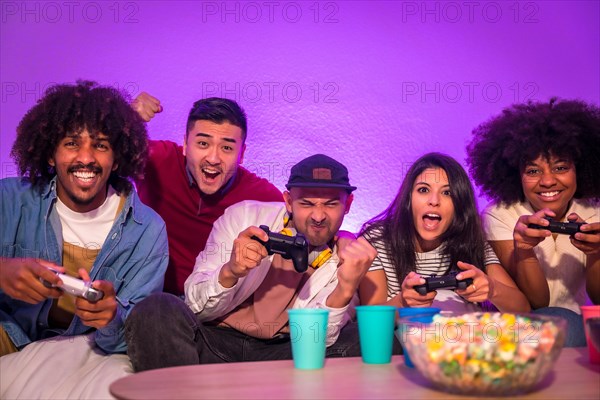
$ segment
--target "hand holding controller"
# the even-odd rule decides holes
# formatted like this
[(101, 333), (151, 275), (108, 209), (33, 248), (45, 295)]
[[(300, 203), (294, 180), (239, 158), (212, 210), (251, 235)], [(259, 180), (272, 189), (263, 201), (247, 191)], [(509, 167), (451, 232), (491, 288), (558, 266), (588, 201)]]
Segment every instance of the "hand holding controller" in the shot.
[(56, 272), (57, 276), (62, 280), (63, 284), (60, 286), (54, 286), (48, 282), (42, 279), (42, 283), (47, 287), (57, 287), (66, 292), (78, 297), (81, 297), (91, 302), (96, 302), (103, 298), (104, 294), (103, 292), (91, 286), (91, 282), (87, 282), (80, 279), (75, 278), (68, 275)]
[(581, 232), (580, 227), (585, 223), (571, 222), (562, 222), (556, 221), (549, 217), (543, 217), (549, 222), (549, 226), (545, 226), (534, 224), (529, 224), (528, 227), (535, 229), (543, 229), (548, 230), (554, 233), (561, 234), (573, 235), (576, 233)]
[(298, 233), (296, 236), (289, 236), (273, 232), (270, 231), (268, 226), (262, 225), (259, 227), (268, 234), (269, 240), (265, 242), (253, 235), (252, 239), (258, 241), (266, 248), (269, 255), (275, 254), (279, 254), (285, 259), (292, 259), (294, 267), (297, 272), (302, 273), (308, 269), (308, 249), (309, 243), (303, 234)]
[(438, 289), (465, 289), (474, 282), (472, 278), (467, 278), (463, 280), (456, 280), (457, 271), (453, 271), (447, 275), (439, 276), (433, 275), (429, 277), (425, 278), (425, 284), (413, 286), (413, 289), (417, 291), (420, 295), (425, 295), (429, 292), (434, 291)]

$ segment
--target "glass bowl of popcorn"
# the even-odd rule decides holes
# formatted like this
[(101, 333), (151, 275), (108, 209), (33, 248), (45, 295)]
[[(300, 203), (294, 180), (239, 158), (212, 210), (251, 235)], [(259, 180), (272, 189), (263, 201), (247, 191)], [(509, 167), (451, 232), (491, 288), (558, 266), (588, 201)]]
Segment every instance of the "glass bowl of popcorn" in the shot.
[(566, 333), (566, 322), (560, 318), (540, 315), (478, 312), (479, 313), (453, 314), (444, 313), (434, 316), (432, 322), (425, 323), (411, 317), (400, 319), (403, 346), (418, 371), (439, 389), (447, 392), (470, 395), (504, 396), (525, 393), (533, 390), (552, 368), (564, 344)]

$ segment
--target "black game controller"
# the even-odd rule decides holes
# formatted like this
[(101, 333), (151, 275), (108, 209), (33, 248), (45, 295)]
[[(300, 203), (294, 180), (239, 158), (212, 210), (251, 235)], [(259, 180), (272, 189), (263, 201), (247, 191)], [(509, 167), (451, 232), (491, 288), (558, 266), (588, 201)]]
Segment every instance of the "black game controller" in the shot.
[(429, 292), (439, 289), (445, 288), (450, 289), (465, 289), (474, 282), (472, 278), (467, 278), (463, 280), (457, 280), (456, 276), (458, 273), (454, 271), (449, 273), (448, 275), (439, 276), (433, 275), (429, 277), (425, 278), (425, 284), (413, 286), (413, 289), (417, 291), (420, 295), (425, 295)]
[(269, 255), (275, 254), (279, 254), (285, 259), (292, 259), (294, 267), (297, 272), (302, 273), (308, 269), (308, 249), (309, 243), (303, 234), (298, 233), (296, 236), (289, 236), (273, 232), (271, 232), (268, 226), (262, 225), (259, 227), (268, 234), (269, 240), (265, 242), (254, 236), (251, 238), (259, 242), (266, 248)]
[(535, 224), (529, 224), (528, 227), (535, 229), (543, 229), (548, 230), (554, 233), (561, 234), (573, 235), (578, 232), (581, 232), (580, 227), (585, 223), (571, 222), (562, 222), (556, 221), (549, 217), (543, 217), (550, 222), (549, 226), (543, 226)]

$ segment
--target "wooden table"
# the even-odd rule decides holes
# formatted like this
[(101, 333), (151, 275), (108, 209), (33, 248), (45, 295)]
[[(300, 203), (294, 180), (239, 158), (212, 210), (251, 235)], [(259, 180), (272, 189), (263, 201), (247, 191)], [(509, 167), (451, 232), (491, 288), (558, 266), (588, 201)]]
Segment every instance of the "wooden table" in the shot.
[[(110, 392), (119, 399), (308, 399), (437, 399), (460, 398), (434, 389), (415, 369), (405, 367), (403, 356), (394, 356), (391, 364), (377, 365), (363, 364), (360, 358), (347, 358), (327, 359), (324, 369), (307, 371), (294, 369), (292, 360), (201, 365), (168, 368), (143, 372), (119, 379), (110, 385)], [(600, 399), (600, 366), (588, 363), (587, 348), (568, 348), (563, 350), (552, 371), (533, 391), (522, 398), (559, 399)]]

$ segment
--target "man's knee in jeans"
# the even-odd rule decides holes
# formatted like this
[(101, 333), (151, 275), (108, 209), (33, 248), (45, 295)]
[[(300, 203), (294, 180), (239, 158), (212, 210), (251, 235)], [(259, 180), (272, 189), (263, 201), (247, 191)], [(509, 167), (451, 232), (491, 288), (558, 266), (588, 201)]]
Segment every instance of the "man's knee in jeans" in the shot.
[[(179, 298), (173, 295), (165, 293), (154, 293), (133, 307), (125, 323), (125, 336), (128, 347), (128, 354), (136, 371), (158, 368), (164, 366), (169, 366), (193, 364), (197, 358), (194, 341), (197, 324), (195, 316), (186, 304)], [(187, 344), (189, 354), (182, 361), (177, 352), (177, 348), (183, 350), (183, 344)]]
[(162, 307), (161, 303), (169, 303), (165, 298), (165, 293), (154, 293), (144, 299), (133, 307), (126, 320), (126, 331), (135, 330), (140, 326), (154, 325), (160, 314), (158, 311), (160, 307)]
[(134, 306), (125, 323), (126, 335), (136, 334), (139, 330), (146, 334), (154, 332), (166, 331), (168, 332), (173, 330), (173, 325), (179, 321), (183, 320), (187, 323), (195, 323), (193, 313), (181, 299), (171, 294), (165, 293), (154, 293), (149, 296)]

